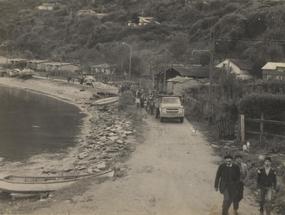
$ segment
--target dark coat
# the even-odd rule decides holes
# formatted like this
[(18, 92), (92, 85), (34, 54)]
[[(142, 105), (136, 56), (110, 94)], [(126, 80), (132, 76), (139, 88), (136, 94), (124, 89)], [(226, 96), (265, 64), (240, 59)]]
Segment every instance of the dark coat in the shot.
[(235, 164), (232, 164), (232, 167), (227, 167), (225, 163), (224, 163), (220, 165), (217, 171), (215, 181), (215, 188), (220, 190), (221, 193), (224, 193), (225, 189), (228, 189), (230, 193), (237, 193), (240, 181), (240, 171), (239, 167)]
[(259, 188), (264, 188), (271, 187), (275, 189), (276, 189), (277, 182), (276, 175), (276, 171), (271, 168), (268, 175), (266, 175), (266, 172), (264, 166), (262, 169), (261, 167), (258, 171), (257, 183)]

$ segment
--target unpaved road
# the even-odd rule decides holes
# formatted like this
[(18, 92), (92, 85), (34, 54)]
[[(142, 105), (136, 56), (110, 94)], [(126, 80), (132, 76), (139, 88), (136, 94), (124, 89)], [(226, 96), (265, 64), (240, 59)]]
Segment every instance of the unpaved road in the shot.
[[(107, 215), (217, 215), (221, 214), (220, 208), (222, 201), (222, 195), (214, 191), (213, 182), (219, 158), (214, 155), (212, 148), (208, 145), (207, 140), (198, 131), (194, 134), (192, 126), (187, 120), (184, 124), (176, 123), (160, 123), (149, 116), (146, 120), (145, 139), (144, 143), (138, 145), (136, 150), (126, 164), (129, 168), (127, 176), (113, 181), (108, 181), (102, 184), (93, 185), (75, 202), (63, 202), (55, 204), (51, 207), (35, 211), (36, 214), (84, 214)], [(240, 215), (256, 215), (258, 210), (255, 206), (251, 206), (250, 200), (242, 200), (240, 212)]]

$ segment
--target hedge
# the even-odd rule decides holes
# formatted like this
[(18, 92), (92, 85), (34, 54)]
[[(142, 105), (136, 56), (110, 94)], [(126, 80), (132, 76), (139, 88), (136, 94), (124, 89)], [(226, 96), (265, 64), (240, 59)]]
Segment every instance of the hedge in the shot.
[(285, 97), (284, 95), (264, 94), (251, 94), (242, 98), (240, 102), (239, 107), (240, 113), (249, 115), (254, 116), (260, 116), (261, 113), (264, 113), (266, 115), (270, 115), (279, 113), (283, 113), (285, 110)]

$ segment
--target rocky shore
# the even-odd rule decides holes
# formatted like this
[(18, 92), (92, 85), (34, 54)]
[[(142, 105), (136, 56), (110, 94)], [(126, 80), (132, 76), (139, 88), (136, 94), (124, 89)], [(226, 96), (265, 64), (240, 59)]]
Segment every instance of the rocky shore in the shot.
[(88, 88), (84, 88), (78, 85), (64, 83), (47, 80), (33, 79), (24, 81), (16, 79), (6, 78), (0, 78), (0, 85), (21, 88), (53, 97), (77, 106), (86, 115), (83, 119), (81, 125), (81, 131), (77, 138), (77, 142), (76, 146), (68, 149), (64, 152), (52, 154), (43, 154), (35, 156), (24, 162), (2, 162), (1, 167), (2, 171), (1, 175), (13, 174), (20, 175), (60, 175), (87, 174), (99, 173), (114, 168), (116, 161), (123, 159), (128, 155), (131, 149), (130, 143), (134, 141), (134, 136), (135, 132), (131, 120), (124, 114), (119, 113), (116, 104), (112, 104), (103, 106), (96, 106), (92, 104), (99, 98), (98, 94), (102, 91), (105, 93), (114, 93), (114, 87), (105, 85), (100, 84), (100, 89)]

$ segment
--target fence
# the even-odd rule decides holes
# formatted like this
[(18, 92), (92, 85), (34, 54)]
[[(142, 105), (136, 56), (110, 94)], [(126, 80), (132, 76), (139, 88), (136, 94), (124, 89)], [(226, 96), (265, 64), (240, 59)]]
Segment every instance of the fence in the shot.
[[(258, 135), (259, 139), (259, 143), (262, 143), (263, 138), (266, 136), (276, 137), (281, 138), (285, 138), (285, 136), (284, 132), (279, 134), (266, 131), (265, 126), (266, 125), (275, 125), (280, 126), (285, 128), (285, 121), (280, 121), (274, 120), (264, 119), (264, 115), (262, 112), (260, 119), (257, 119), (249, 118), (242, 114), (240, 116), (240, 139), (242, 143), (244, 143), (246, 139), (247, 134)], [(253, 123), (258, 125), (258, 130), (250, 130), (247, 125), (249, 123)], [(284, 128), (283, 131), (285, 130)]]

